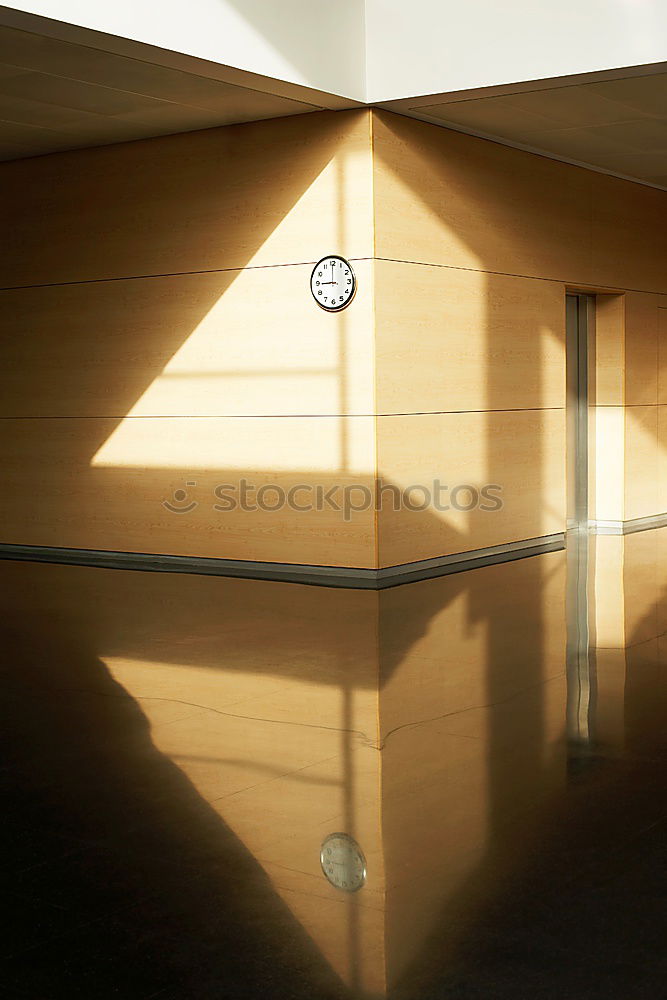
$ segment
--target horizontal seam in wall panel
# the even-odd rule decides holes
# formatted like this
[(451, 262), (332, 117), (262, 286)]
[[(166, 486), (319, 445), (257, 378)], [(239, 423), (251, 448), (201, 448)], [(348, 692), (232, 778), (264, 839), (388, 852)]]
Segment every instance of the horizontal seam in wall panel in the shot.
[[(198, 275), (217, 274), (291, 267), (313, 266), (318, 262), (315, 260), (306, 261), (286, 262), (261, 265), (243, 265), (234, 267), (203, 269), (199, 269), (177, 272), (166, 272), (93, 278), (25, 284), (6, 286), (0, 286), (0, 292), (8, 291), (71, 286), (128, 281), (133, 281), (194, 276)], [(347, 260), (354, 263), (375, 260), (371, 257), (348, 257)]]
[[(574, 284), (573, 280), (507, 272), (496, 271), (458, 265), (393, 258), (375, 257), (375, 261), (405, 264), (423, 267), (430, 267), (453, 270), (530, 280), (548, 282), (561, 285), (570, 286)], [(609, 286), (599, 283), (591, 283), (596, 289), (600, 289), (609, 294), (622, 294), (626, 292), (634, 292), (660, 296), (667, 295), (667, 292), (650, 289), (639, 289), (627, 287)], [(356, 258), (361, 261), (367, 258)]]
[(0, 415), (0, 421), (5, 420), (145, 420), (239, 419), (359, 419), (372, 419), (398, 417), (441, 415), (455, 415), (514, 412), (518, 413), (564, 411), (566, 407), (517, 407), (519, 408), (437, 411), (419, 411), (388, 413), (354, 413), (350, 414), (340, 413), (318, 414), (314, 413), (294, 414), (167, 414), (122, 415), (116, 414), (104, 415)]
[(591, 406), (597, 408), (603, 408), (626, 409), (634, 407), (658, 407), (667, 405), (664, 403), (620, 403), (616, 404), (612, 403), (592, 403)]
[(527, 412), (564, 411), (566, 406), (533, 407), (495, 408), (434, 411), (414, 411), (404, 412), (382, 413), (377, 414), (378, 417), (397, 417), (439, 415), (457, 415), (472, 414), (495, 413), (508, 413), (512, 412), (523, 413)]
[(119, 420), (123, 421), (138, 420), (238, 420), (247, 419), (251, 420), (270, 419), (313, 419), (317, 418), (330, 419), (374, 419), (377, 415), (372, 413), (362, 414), (340, 414), (336, 413), (324, 414), (272, 414), (150, 414), (134, 415), (130, 414), (72, 415), (54, 415), (0, 416), (0, 420)]
[[(173, 277), (184, 277), (188, 276), (290, 267), (314, 266), (317, 260), (288, 262), (193, 270), (177, 272), (164, 272), (135, 275), (126, 275), (98, 278), (87, 278), (74, 280), (0, 286), (0, 292), (9, 291), (127, 281), (146, 280)], [(562, 285), (572, 285), (572, 280), (489, 270), (440, 263), (381, 257), (347, 257), (349, 261), (355, 263), (378, 261), (444, 269), (546, 282)], [(650, 289), (610, 286), (596, 283), (594, 287), (603, 289), (610, 294), (622, 294), (627, 291), (654, 295), (667, 295), (667, 292)]]

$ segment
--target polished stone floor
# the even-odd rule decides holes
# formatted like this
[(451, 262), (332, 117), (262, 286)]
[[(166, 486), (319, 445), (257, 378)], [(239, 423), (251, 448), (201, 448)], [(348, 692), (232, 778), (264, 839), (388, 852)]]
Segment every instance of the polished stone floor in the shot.
[[(554, 553), (375, 593), (229, 579), (2, 562), (2, 838), (4, 920), (0, 997), (34, 1000), (207, 1000), (220, 997), (333, 998), (659, 1000), (667, 989), (667, 529), (592, 540), (588, 585), (573, 589), (571, 557)], [(329, 884), (320, 864), (320, 846), (334, 832), (351, 836), (365, 858), (366, 882), (354, 893)]]

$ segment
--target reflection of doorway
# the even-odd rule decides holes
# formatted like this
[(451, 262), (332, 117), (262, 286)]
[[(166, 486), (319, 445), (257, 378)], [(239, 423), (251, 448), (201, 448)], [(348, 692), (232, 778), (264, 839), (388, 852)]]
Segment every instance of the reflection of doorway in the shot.
[(568, 686), (567, 725), (568, 738), (573, 744), (590, 744), (594, 691), (594, 673), (589, 652), (589, 493), (590, 460), (589, 437), (589, 356), (594, 341), (595, 319), (595, 297), (587, 294), (568, 294), (566, 298), (567, 470), (567, 674)]

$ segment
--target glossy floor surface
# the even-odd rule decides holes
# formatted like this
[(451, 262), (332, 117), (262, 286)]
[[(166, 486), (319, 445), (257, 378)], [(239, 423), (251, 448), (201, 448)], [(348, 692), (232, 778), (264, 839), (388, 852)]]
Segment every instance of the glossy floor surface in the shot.
[[(555, 553), (375, 593), (226, 579), (3, 562), (1, 772), (4, 929), (1, 941), (0, 996), (33, 1000), (272, 998), (549, 998), (660, 998), (667, 982), (667, 529), (619, 538), (597, 538), (591, 556), (587, 611), (569, 586), (567, 554)], [(320, 845), (333, 832), (351, 835), (366, 856), (367, 882), (354, 894), (330, 885), (320, 867)], [(591, 648), (581, 649), (582, 614), (589, 620)]]

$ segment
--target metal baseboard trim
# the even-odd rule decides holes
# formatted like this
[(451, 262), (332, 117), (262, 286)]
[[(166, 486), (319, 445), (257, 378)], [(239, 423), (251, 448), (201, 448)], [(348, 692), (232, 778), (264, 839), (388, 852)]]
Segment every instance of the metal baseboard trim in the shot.
[(100, 550), (93, 550), (10, 544), (0, 544), (0, 559), (111, 569), (208, 575), (352, 589), (379, 590), (560, 550), (566, 546), (564, 532), (486, 548), (377, 569), (279, 563)]
[(371, 569), (279, 563), (174, 555), (32, 546), (0, 544), (0, 559), (28, 561), (110, 569), (206, 575), (310, 584), (334, 587), (353, 587), (374, 590), (376, 571)]
[(443, 576), (561, 550), (565, 548), (565, 533), (557, 533), (551, 535), (517, 541), (470, 551), (398, 565), (377, 570), (378, 582), (378, 590), (393, 586)]
[(595, 534), (602, 535), (625, 535), (648, 530), (653, 530), (667, 526), (667, 514), (660, 514), (646, 517), (622, 521), (613, 521), (597, 520), (589, 522), (591, 529)]

